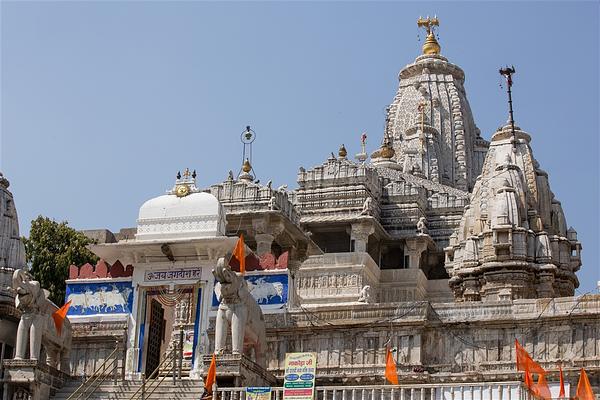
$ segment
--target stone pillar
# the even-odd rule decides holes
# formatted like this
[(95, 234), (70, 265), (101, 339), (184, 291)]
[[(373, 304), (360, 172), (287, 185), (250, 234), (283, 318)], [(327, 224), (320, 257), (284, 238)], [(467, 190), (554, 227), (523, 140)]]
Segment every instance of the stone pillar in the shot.
[(263, 217), (252, 219), (252, 225), (254, 232), (254, 238), (257, 244), (256, 252), (259, 257), (265, 254), (271, 253), (271, 247), (273, 242), (284, 230), (283, 222), (279, 221), (271, 221), (268, 216)]
[(537, 274), (537, 278), (538, 282), (536, 286), (537, 298), (551, 298), (555, 297), (554, 288), (554, 274), (551, 269), (556, 269), (554, 265), (549, 264), (547, 270), (542, 270)]
[(350, 233), (350, 238), (354, 243), (354, 247), (353, 252), (367, 252), (368, 239), (370, 235), (374, 233), (374, 226), (370, 223), (352, 223)]
[(257, 245), (256, 251), (258, 256), (261, 256), (265, 254), (271, 253), (271, 247), (273, 242), (275, 238), (273, 235), (264, 233), (255, 233), (254, 237), (256, 241)]
[(419, 235), (419, 236), (411, 238), (406, 239), (405, 246), (405, 255), (409, 255), (409, 268), (413, 269), (414, 268), (418, 269), (420, 265), (420, 261), (422, 254), (429, 247), (430, 241), (433, 245), (433, 241), (430, 236), (426, 235)]
[(417, 333), (417, 334), (412, 335), (412, 345), (410, 349), (410, 357), (409, 361), (411, 365), (422, 365), (421, 354), (422, 354), (421, 349), (421, 334)]

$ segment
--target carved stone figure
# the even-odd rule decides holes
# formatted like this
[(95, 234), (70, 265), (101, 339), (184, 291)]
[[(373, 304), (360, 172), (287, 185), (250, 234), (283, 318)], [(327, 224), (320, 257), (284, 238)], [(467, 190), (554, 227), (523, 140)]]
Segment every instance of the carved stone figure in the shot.
[(36, 281), (23, 269), (14, 270), (12, 284), (16, 294), (15, 303), (16, 307), (21, 313), (21, 318), (18, 327), (15, 354), (15, 359), (25, 359), (29, 349), (29, 359), (39, 360), (43, 344), (47, 357), (47, 363), (54, 368), (60, 368), (64, 372), (69, 372), (69, 354), (71, 342), (71, 327), (68, 320), (64, 320), (60, 336), (51, 315), (58, 308), (47, 299), (47, 292), (41, 288), (40, 283)]
[(420, 217), (419, 221), (417, 223), (416, 228), (419, 235), (427, 235), (428, 233), (428, 229), (426, 223), (426, 218), (424, 217)]
[(22, 388), (18, 388), (13, 395), (12, 400), (31, 400), (31, 396), (29, 392), (26, 390)]
[(365, 285), (361, 290), (357, 301), (363, 303), (370, 303), (371, 301), (370, 285)]
[(264, 316), (260, 307), (250, 293), (245, 280), (225, 265), (224, 258), (219, 258), (216, 268), (212, 272), (218, 282), (215, 287), (215, 292), (220, 303), (217, 313), (215, 332), (215, 353), (220, 354), (224, 353), (228, 331), (231, 326), (231, 333), (232, 353), (251, 355), (252, 349), (254, 354), (254, 361), (265, 368), (265, 353), (266, 347), (265, 343), (266, 337)]
[(360, 215), (373, 215), (373, 212), (372, 207), (373, 209), (372, 202), (373, 201), (372, 197), (368, 196), (365, 200), (363, 204), (363, 207), (361, 212)]

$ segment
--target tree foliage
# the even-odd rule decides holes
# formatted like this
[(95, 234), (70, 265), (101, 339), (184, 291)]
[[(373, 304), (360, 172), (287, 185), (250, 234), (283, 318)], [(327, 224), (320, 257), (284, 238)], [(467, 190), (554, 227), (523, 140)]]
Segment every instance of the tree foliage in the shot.
[(99, 259), (86, 246), (93, 241), (69, 226), (66, 220), (60, 223), (40, 215), (32, 221), (29, 238), (22, 238), (25, 247), (27, 263), (30, 267), (30, 271), (34, 278), (39, 281), (42, 287), (50, 291), (50, 299), (59, 306), (63, 304), (65, 297), (65, 281), (68, 277), (69, 265), (75, 265), (80, 266), (88, 262), (94, 264)]

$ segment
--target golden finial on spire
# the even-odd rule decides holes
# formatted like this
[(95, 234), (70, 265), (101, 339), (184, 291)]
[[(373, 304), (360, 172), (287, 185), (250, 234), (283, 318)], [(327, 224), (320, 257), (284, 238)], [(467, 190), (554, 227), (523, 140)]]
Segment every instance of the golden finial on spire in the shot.
[(248, 158), (246, 158), (244, 162), (242, 167), (242, 171), (246, 173), (246, 174), (250, 172), (252, 169), (251, 165)]
[(441, 48), (435, 37), (434, 26), (439, 26), (439, 19), (435, 16), (432, 18), (428, 17), (426, 18), (419, 17), (417, 21), (418, 26), (424, 28), (427, 32), (427, 37), (423, 45), (423, 54), (440, 54)]

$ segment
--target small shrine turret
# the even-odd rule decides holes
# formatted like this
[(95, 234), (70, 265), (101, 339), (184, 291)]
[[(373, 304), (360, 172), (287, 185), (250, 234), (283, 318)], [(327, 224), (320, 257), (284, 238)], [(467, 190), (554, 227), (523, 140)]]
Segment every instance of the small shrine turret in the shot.
[(532, 153), (529, 134), (509, 123), (494, 134), (485, 161), (482, 173), (478, 178), (456, 233), (445, 250), (446, 256), (445, 266), (450, 278), (449, 283), (457, 301), (489, 301), (527, 298), (572, 296), (579, 284), (575, 274), (581, 264), (580, 252), (581, 246), (573, 229), (567, 230), (566, 220), (561, 205), (550, 190), (547, 173), (540, 168)]

